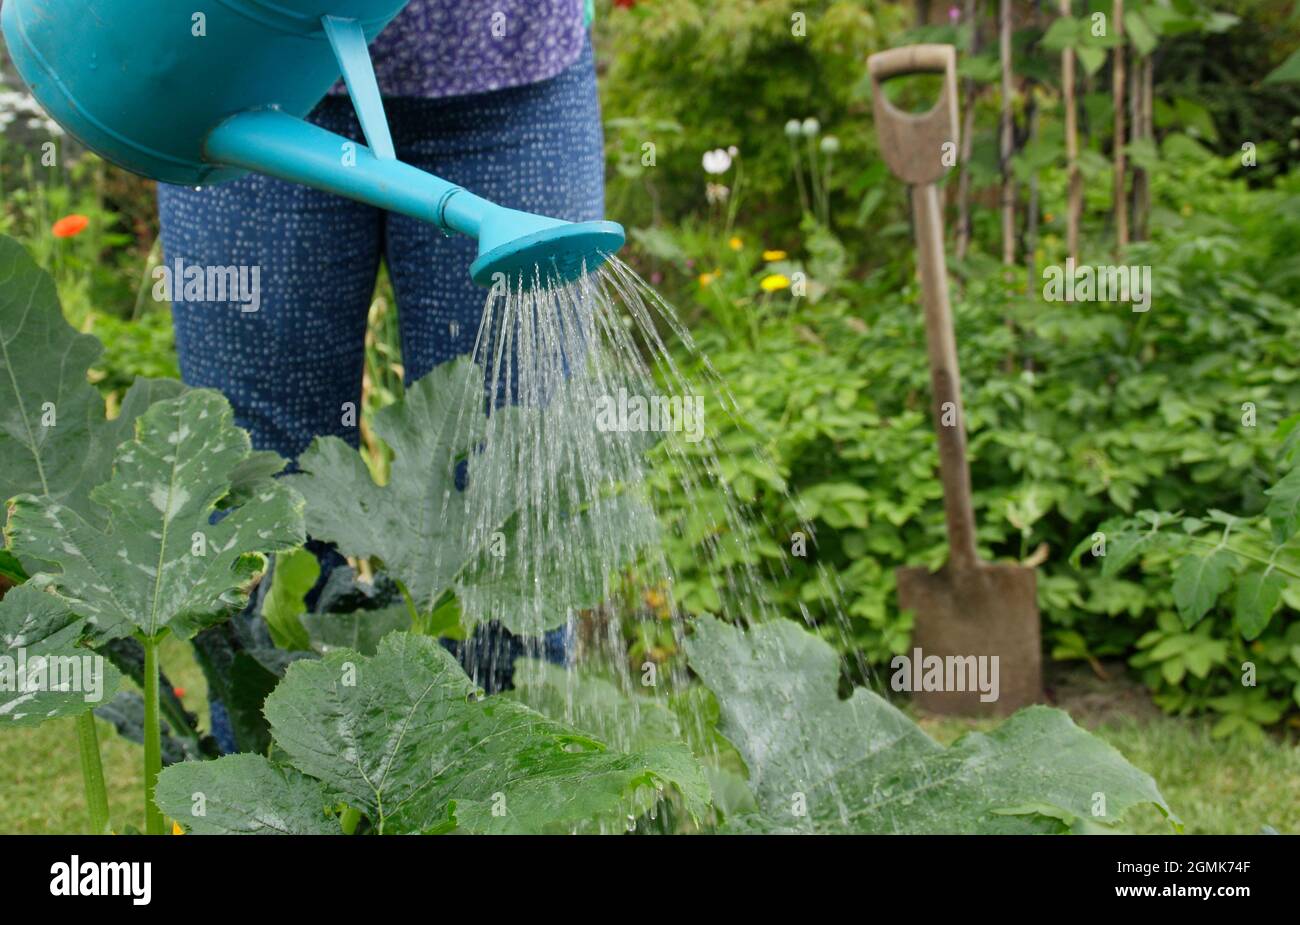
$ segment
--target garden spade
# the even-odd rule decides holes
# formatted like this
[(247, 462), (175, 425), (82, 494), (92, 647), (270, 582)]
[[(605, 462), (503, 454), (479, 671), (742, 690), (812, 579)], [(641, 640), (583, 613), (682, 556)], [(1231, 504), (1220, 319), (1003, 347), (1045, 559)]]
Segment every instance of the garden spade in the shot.
[[(912, 691), (920, 706), (938, 713), (975, 714), (1007, 713), (1041, 698), (1041, 648), (1035, 572), (1021, 565), (984, 563), (978, 558), (955, 339), (948, 296), (940, 201), (936, 183), (955, 160), (958, 130), (954, 47), (925, 43), (886, 51), (868, 58), (876, 126), (883, 158), (893, 173), (910, 186), (924, 304), (933, 411), (938, 442), (949, 548), (947, 563), (936, 573), (924, 567), (899, 568), (896, 575), (900, 606), (915, 613), (913, 649), (894, 677), (898, 687)], [(884, 96), (881, 84), (889, 78), (915, 74), (942, 74), (944, 84), (937, 105), (924, 114), (903, 113)]]

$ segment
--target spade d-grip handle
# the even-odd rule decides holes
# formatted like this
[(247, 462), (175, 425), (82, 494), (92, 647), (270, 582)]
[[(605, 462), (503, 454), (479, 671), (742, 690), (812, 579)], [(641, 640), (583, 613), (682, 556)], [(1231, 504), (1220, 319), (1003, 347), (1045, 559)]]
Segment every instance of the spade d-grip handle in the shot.
[[(937, 182), (956, 158), (942, 158), (944, 144), (956, 145), (958, 137), (958, 116), (955, 49), (951, 45), (924, 44), (892, 49), (868, 57), (876, 129), (882, 156), (894, 174), (908, 184), (914, 186)], [(918, 74), (941, 74), (944, 78), (938, 101), (928, 112), (917, 114), (904, 112), (893, 105), (883, 93), (882, 83), (892, 78)]]

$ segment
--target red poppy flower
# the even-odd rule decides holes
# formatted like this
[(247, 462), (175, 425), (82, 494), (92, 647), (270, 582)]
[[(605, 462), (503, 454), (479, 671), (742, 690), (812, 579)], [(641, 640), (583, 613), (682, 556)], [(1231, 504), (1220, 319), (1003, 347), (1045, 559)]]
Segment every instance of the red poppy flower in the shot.
[(89, 217), (79, 214), (71, 214), (58, 219), (52, 226), (52, 234), (58, 238), (70, 238), (82, 232), (89, 225)]

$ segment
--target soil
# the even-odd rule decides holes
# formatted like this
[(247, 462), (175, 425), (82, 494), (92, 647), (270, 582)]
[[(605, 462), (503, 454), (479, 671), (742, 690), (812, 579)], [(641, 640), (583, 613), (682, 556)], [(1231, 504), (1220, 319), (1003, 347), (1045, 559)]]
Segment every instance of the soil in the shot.
[(1095, 727), (1116, 719), (1127, 718), (1149, 721), (1162, 715), (1158, 707), (1152, 702), (1149, 692), (1129, 671), (1122, 661), (1100, 663), (1108, 679), (1104, 680), (1086, 663), (1048, 662), (1044, 667), (1047, 702), (1065, 710), (1081, 725)]

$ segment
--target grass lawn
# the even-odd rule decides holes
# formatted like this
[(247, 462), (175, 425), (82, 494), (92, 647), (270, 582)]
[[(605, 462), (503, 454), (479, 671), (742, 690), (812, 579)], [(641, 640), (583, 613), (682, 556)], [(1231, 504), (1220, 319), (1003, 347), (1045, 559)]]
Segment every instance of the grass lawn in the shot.
[[(85, 832), (88, 825), (74, 719), (61, 719), (33, 727), (4, 731), (0, 736), (0, 796), (0, 834), (52, 834)], [(143, 829), (142, 747), (120, 737), (108, 722), (96, 721), (113, 826), (119, 832), (128, 824)], [(205, 727), (207, 722), (206, 683), (192, 656), (189, 644), (169, 637), (162, 644), (159, 661), (172, 684), (185, 690), (183, 700), (187, 708), (199, 714)]]
[[(1270, 738), (1262, 742), (1211, 739), (1207, 721), (1160, 716), (1147, 718), (1118, 717), (1089, 728), (1119, 750), (1132, 764), (1154, 775), (1169, 806), (1182, 820), (1187, 834), (1259, 834), (1265, 824), (1283, 833), (1300, 833), (1300, 750), (1295, 745)], [(996, 722), (925, 718), (921, 724), (934, 738), (947, 742), (973, 728), (988, 729)], [(1128, 818), (1132, 831), (1141, 834), (1170, 834), (1170, 826), (1157, 810), (1139, 806)]]
[[(1069, 681), (1058, 683), (1057, 703), (1120, 750), (1134, 765), (1153, 774), (1172, 809), (1182, 818), (1188, 834), (1256, 834), (1267, 824), (1284, 833), (1300, 833), (1300, 747), (1271, 737), (1263, 742), (1210, 739), (1208, 721), (1167, 717), (1156, 713), (1135, 686), (1122, 682), (1090, 686), (1075, 673)], [(37, 834), (83, 832), (87, 824), (73, 720), (62, 720), (27, 729), (6, 731), (0, 737), (0, 767), (6, 781), (0, 803), (0, 833)], [(143, 827), (140, 747), (119, 737), (107, 723), (98, 723), (113, 823), (119, 830), (126, 824)], [(185, 705), (206, 719), (206, 686), (186, 644), (167, 639), (162, 650), (162, 664), (173, 683), (184, 688)], [(990, 728), (995, 722), (921, 717), (922, 726), (937, 739), (947, 742), (969, 730)], [(1139, 809), (1129, 819), (1138, 833), (1168, 833), (1170, 828), (1156, 810)]]

